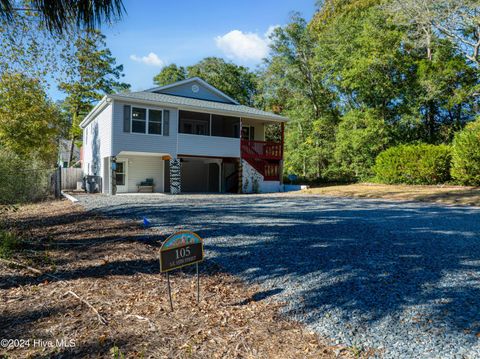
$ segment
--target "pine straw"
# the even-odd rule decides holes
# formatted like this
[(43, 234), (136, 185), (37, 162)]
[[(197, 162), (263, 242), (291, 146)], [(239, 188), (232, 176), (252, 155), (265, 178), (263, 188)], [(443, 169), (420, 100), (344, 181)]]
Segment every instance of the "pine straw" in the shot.
[[(232, 276), (222, 272), (216, 265), (208, 260), (201, 264), (201, 302), (197, 307), (195, 295), (195, 275), (192, 269), (175, 272), (171, 277), (175, 312), (170, 311), (166, 289), (166, 278), (158, 271), (158, 245), (162, 236), (140, 228), (137, 224), (108, 219), (89, 213), (67, 201), (58, 201), (25, 206), (16, 213), (8, 214), (8, 228), (22, 237), (25, 248), (12, 259), (40, 270), (45, 274), (41, 275), (21, 266), (0, 264), (0, 338), (54, 341), (58, 339), (75, 340), (75, 347), (46, 348), (30, 345), (23, 348), (10, 348), (2, 353), (12, 357), (109, 357), (121, 353), (127, 357), (180, 358), (325, 358), (357, 356), (352, 350), (327, 346), (325, 342), (299, 324), (278, 316), (280, 304), (267, 299), (256, 301), (252, 299), (261, 290), (255, 286), (249, 286)], [(107, 324), (103, 324), (99, 317), (106, 319)]]

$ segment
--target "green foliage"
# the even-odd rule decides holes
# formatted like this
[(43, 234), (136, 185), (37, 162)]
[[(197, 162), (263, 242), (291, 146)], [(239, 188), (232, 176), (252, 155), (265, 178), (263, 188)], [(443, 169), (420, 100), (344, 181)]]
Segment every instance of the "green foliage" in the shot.
[(4, 73), (0, 78), (0, 119), (0, 147), (10, 151), (21, 157), (30, 157), (37, 158), (53, 165), (57, 154), (57, 139), (63, 125), (63, 121), (58, 109), (47, 97), (39, 81), (20, 74)]
[(106, 46), (105, 36), (97, 30), (89, 30), (79, 36), (75, 42), (75, 54), (71, 58), (69, 51), (63, 55), (66, 62), (69, 63), (67, 74), (67, 80), (60, 82), (59, 89), (63, 91), (67, 94), (64, 104), (71, 118), (70, 137), (72, 141), (76, 141), (81, 137), (82, 131), (79, 126), (80, 123), (86, 114), (93, 108), (94, 104), (106, 94), (128, 90), (130, 85), (119, 81), (123, 76), (123, 65), (116, 65), (116, 61), (109, 50)]
[(455, 136), (453, 143), (452, 158), (452, 166), (451, 173), (453, 178), (460, 183), (466, 185), (480, 185), (480, 118), (474, 122), (470, 123), (463, 131), (458, 132)]
[[(285, 172), (297, 174), (311, 181), (317, 179), (331, 181), (364, 179), (371, 175), (375, 156), (387, 146), (423, 142), (434, 144), (450, 143), (454, 134), (477, 116), (480, 104), (478, 68), (474, 59), (464, 56), (468, 43), (463, 47), (458, 45), (468, 34), (458, 34), (455, 38), (432, 27), (442, 22), (445, 29), (452, 25), (445, 22), (449, 19), (465, 24), (476, 20), (467, 9), (477, 6), (469, 0), (447, 0), (419, 2), (415, 0), (326, 0), (317, 2), (318, 11), (309, 23), (294, 14), (289, 24), (274, 31), (271, 43), (271, 51), (260, 74), (258, 103), (270, 110), (286, 115), (290, 119), (285, 134)], [(424, 3), (435, 8), (432, 12), (421, 12)], [(463, 14), (461, 18), (456, 18), (452, 11)], [(453, 16), (445, 17), (444, 10)], [(437, 177), (445, 178), (443, 171)], [(437, 181), (432, 178), (420, 181)]]
[(9, 208), (3, 206), (40, 200), (45, 198), (48, 193), (50, 185), (50, 177), (52, 170), (45, 167), (45, 163), (39, 160), (35, 160), (34, 157), (22, 157), (4, 149), (0, 149), (0, 209)]
[(450, 146), (444, 145), (418, 144), (416, 145), (401, 145), (390, 148), (378, 155), (374, 168), (377, 180), (383, 183), (392, 184), (400, 183), (409, 184), (435, 184), (444, 183), (450, 179), (451, 154), (451, 150)]
[(336, 137), (335, 158), (340, 168), (345, 175), (352, 179), (365, 179), (373, 175), (372, 168), (378, 154), (384, 150), (389, 142), (389, 130), (382, 118), (378, 115), (377, 111), (370, 109), (364, 110), (351, 110), (343, 117), (338, 129)]
[(181, 66), (177, 66), (176, 64), (172, 64), (162, 68), (162, 70), (158, 74), (154, 76), (153, 81), (155, 85), (162, 86), (174, 83), (183, 80), (187, 78), (187, 73), (185, 68)]
[(110, 22), (120, 18), (125, 11), (122, 0), (95, 1), (91, 0), (63, 1), (39, 0), (32, 1), (28, 0), (21, 1), (15, 0), (2, 0), (0, 3), (0, 18), (10, 22), (19, 8), (28, 9), (35, 13), (52, 33), (61, 33), (70, 30), (72, 26), (85, 27), (91, 29), (99, 25), (103, 22)]

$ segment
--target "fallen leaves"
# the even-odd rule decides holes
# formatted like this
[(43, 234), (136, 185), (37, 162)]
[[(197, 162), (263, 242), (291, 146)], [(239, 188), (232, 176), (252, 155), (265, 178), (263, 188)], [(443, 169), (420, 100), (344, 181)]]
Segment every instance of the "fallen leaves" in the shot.
[[(278, 310), (281, 304), (265, 300), (253, 300), (260, 289), (246, 284), (224, 272), (208, 259), (200, 265), (201, 301), (196, 305), (196, 277), (193, 269), (177, 270), (171, 276), (175, 312), (170, 311), (166, 288), (166, 277), (158, 272), (158, 234), (150, 230), (146, 231), (136, 224), (107, 219), (85, 211), (67, 202), (50, 202), (20, 208), (16, 213), (10, 214), (12, 226), (17, 230), (28, 232), (40, 251), (46, 246), (56, 271), (50, 273), (51, 263), (37, 262), (39, 273), (32, 274), (27, 268), (0, 266), (0, 275), (10, 280), (0, 289), (1, 298), (0, 313), (4, 319), (0, 324), (0, 337), (23, 338), (75, 338), (75, 348), (28, 348), (7, 350), (8, 357), (43, 356), (56, 356), (111, 357), (112, 353), (128, 357), (183, 358), (319, 358), (352, 357), (351, 353), (328, 346), (317, 336), (300, 325), (279, 316)], [(15, 259), (21, 264), (27, 259), (20, 252)]]

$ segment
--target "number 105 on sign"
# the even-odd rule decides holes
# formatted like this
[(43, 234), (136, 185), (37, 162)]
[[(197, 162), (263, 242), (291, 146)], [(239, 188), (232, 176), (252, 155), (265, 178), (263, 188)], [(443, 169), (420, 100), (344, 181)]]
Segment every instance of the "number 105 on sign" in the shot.
[(166, 240), (166, 241), (162, 246), (160, 253), (160, 266), (161, 272), (165, 272), (188, 265), (197, 263), (203, 260), (203, 243), (201, 239), (192, 232), (180, 232)]

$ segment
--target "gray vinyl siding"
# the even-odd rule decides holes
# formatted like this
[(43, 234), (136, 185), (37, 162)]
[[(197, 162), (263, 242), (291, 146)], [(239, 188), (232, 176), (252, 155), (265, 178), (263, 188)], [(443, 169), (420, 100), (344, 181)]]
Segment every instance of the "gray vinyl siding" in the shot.
[(181, 155), (202, 156), (213, 157), (229, 157), (236, 158), (240, 157), (240, 139), (236, 138), (209, 136), (186, 134), (179, 133), (179, 137), (178, 154)]
[(84, 174), (87, 174), (103, 176), (104, 170), (104, 158), (111, 156), (112, 148), (112, 105), (110, 104), (103, 109), (96, 117), (94, 121), (90, 122), (83, 132), (83, 144), (84, 158), (83, 165)]
[[(157, 153), (168, 154), (175, 158), (176, 154), (178, 121), (178, 111), (173, 108), (150, 106), (114, 101), (113, 108), (113, 132), (112, 155), (118, 155), (121, 151), (136, 152)], [(124, 105), (130, 105), (135, 107), (157, 109), (166, 109), (170, 110), (170, 117), (169, 136), (148, 134), (129, 133), (123, 132), (123, 109)]]
[[(204, 100), (220, 102), (225, 103), (232, 103), (232, 102), (219, 95), (215, 93), (198, 82), (195, 81), (190, 83), (185, 84), (181, 84), (177, 86), (163, 90), (157, 91), (160, 93), (191, 98), (194, 98)], [(192, 91), (192, 87), (195, 83), (199, 87), (199, 91), (195, 93)]]

